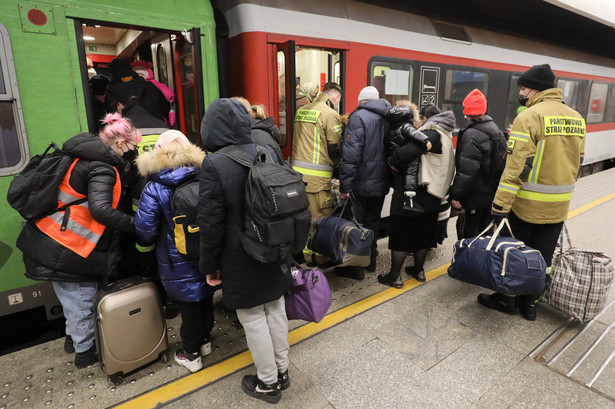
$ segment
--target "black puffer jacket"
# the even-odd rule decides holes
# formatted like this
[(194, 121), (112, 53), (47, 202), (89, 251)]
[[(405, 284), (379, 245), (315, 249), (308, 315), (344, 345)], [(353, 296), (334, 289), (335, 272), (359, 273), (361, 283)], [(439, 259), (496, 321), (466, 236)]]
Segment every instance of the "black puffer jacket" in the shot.
[(239, 101), (228, 99), (219, 99), (212, 102), (207, 111), (201, 125), (202, 146), (210, 153), (204, 159), (200, 175), (200, 193), (198, 215), (198, 223), (200, 227), (200, 271), (204, 274), (211, 274), (220, 269), (224, 302), (231, 309), (248, 309), (275, 300), (282, 296), (291, 285), (291, 277), (283, 273), (278, 263), (260, 263), (249, 256), (244, 250), (240, 239), (243, 231), (244, 215), (244, 191), (248, 173), (248, 169), (216, 151), (226, 146), (234, 145), (256, 157), (256, 147), (251, 136), (250, 119), (245, 108)]
[(490, 208), (494, 197), (497, 186), (490, 180), (491, 158), (492, 144), (490, 139), (498, 140), (500, 130), (489, 115), (485, 115), (481, 122), (470, 122), (467, 127), (459, 132), (455, 156), (456, 174), (450, 190), (450, 200), (458, 200), (464, 209), (468, 210), (484, 208)]
[(390, 103), (383, 99), (376, 99), (359, 106), (350, 116), (344, 134), (342, 150), (342, 162), (339, 169), (340, 189), (342, 193), (352, 192), (361, 196), (377, 197), (386, 195), (391, 185), (392, 173), (387, 163), (384, 143), (384, 139), (389, 132), (389, 123), (385, 118), (386, 113), (391, 107)]
[(106, 227), (102, 236), (91, 254), (85, 259), (41, 232), (33, 221), (28, 221), (17, 240), (17, 246), (23, 253), (27, 276), (35, 280), (46, 280), (79, 282), (100, 280), (104, 275), (113, 273), (116, 262), (118, 231), (134, 232), (134, 218), (112, 207), (113, 191), (116, 180), (115, 168), (121, 171), (127, 163), (95, 135), (84, 133), (75, 136), (64, 143), (63, 149), (80, 159), (75, 166), (70, 178), (70, 185), (78, 192), (87, 196), (89, 209), (94, 219)]
[[(420, 158), (424, 151), (413, 143), (407, 143), (393, 152), (388, 160), (389, 164), (397, 169), (406, 169), (410, 163)], [(411, 214), (402, 210), (404, 199), (404, 180), (405, 174), (403, 172), (395, 174), (393, 185), (394, 190), (391, 202), (390, 214), (394, 216), (407, 217), (421, 217), (421, 215)], [(425, 186), (419, 186), (415, 201), (427, 212), (439, 211), (441, 200), (427, 192)], [(452, 132), (455, 126), (455, 116), (450, 110), (428, 118), (428, 122), (433, 122), (447, 132)], [(428, 138), (432, 145), (430, 152), (437, 154), (442, 154), (442, 149), (441, 136), (436, 130), (423, 130), (424, 135)]]
[(274, 160), (282, 163), (284, 159), (281, 152), (279, 144), (281, 140), (281, 133), (274, 120), (271, 116), (262, 120), (253, 118), (251, 120), (251, 135), (255, 143), (268, 149)]

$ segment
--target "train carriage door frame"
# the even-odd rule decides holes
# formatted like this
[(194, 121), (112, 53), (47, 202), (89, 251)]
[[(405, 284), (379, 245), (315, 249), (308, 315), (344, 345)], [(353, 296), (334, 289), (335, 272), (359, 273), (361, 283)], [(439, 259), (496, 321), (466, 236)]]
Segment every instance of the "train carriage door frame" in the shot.
[(190, 141), (200, 146), (200, 123), (204, 115), (204, 107), (203, 80), (201, 48), (201, 36), (199, 28), (194, 28), (189, 31), (184, 31), (181, 36), (176, 36), (176, 45), (174, 49), (175, 87), (177, 95), (178, 107), (178, 116), (180, 128)]
[(339, 113), (345, 112), (346, 73), (346, 57), (345, 53), (349, 48), (349, 44), (344, 42), (306, 38), (290, 39), (286, 36), (268, 35), (269, 71), (270, 96), (269, 100), (272, 114), (278, 125), (282, 134), (282, 139), (280, 143), (284, 157), (290, 157), (292, 150), (292, 139), (294, 120), (296, 109), (297, 86), (309, 82), (315, 83), (320, 93), (325, 82), (338, 82), (343, 91), (339, 107)]

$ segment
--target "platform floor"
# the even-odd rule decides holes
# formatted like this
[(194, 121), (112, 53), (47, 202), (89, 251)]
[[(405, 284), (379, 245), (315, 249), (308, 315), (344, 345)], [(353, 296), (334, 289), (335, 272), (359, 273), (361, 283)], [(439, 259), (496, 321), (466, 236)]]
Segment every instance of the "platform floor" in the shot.
[[(545, 364), (567, 341), (585, 327), (575, 324), (567, 327), (568, 317), (541, 304), (538, 308), (538, 320), (532, 322), (486, 309), (476, 302), (477, 294), (486, 290), (450, 279), (445, 272), (452, 253), (454, 224), (451, 220), (447, 242), (428, 257), (428, 282), (419, 285), (415, 280), (408, 280), (403, 290), (388, 289), (376, 283), (375, 274), (370, 274), (361, 283), (327, 274), (335, 299), (329, 314), (319, 325), (291, 322), (290, 374), (292, 384), (276, 407), (286, 408), (615, 408), (615, 364), (611, 363), (590, 387), (586, 386), (602, 363), (615, 348), (615, 334), (608, 332), (595, 349), (569, 378), (566, 374), (582, 354), (615, 320), (615, 307), (611, 308), (595, 323), (550, 367)], [(206, 369), (191, 375), (173, 363), (155, 363), (129, 376), (121, 386), (113, 386), (96, 365), (79, 371), (72, 366), (72, 357), (62, 351), (63, 340), (56, 340), (0, 358), (0, 408), (100, 408), (104, 407), (137, 408), (159, 407), (178, 408), (254, 408), (271, 406), (247, 396), (240, 389), (242, 375), (255, 373), (242, 331), (234, 315), (217, 302), (213, 354), (205, 360)], [(611, 232), (615, 231), (615, 169), (582, 178), (578, 183), (572, 203), (571, 217), (567, 224), (575, 246), (615, 254), (615, 244)], [(379, 273), (388, 270), (386, 240), (380, 240)], [(179, 319), (169, 321), (169, 336), (174, 350), (177, 344)]]

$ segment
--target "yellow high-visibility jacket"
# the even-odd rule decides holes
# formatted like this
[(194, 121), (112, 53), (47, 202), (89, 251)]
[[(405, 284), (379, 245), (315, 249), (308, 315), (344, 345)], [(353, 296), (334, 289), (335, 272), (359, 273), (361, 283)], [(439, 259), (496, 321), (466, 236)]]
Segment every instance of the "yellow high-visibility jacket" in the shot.
[(540, 224), (558, 223), (566, 219), (572, 194), (584, 153), (585, 133), (585, 120), (579, 113), (562, 103), (561, 89), (551, 88), (538, 93), (527, 102), (528, 109), (520, 113), (513, 123), (508, 143), (508, 151), (505, 170), (502, 175), (492, 206), (492, 211), (499, 213), (507, 213), (511, 210), (521, 219), (529, 223)]
[(328, 95), (321, 93), (315, 101), (300, 108), (296, 113), (294, 127), (291, 164), (294, 169), (303, 174), (303, 179), (307, 184), (306, 189), (308, 193), (315, 193), (325, 190), (330, 190), (331, 181), (334, 168), (339, 166), (340, 159), (332, 160), (329, 155), (328, 144), (336, 144), (341, 150), (342, 138), (342, 124), (339, 114), (331, 107)]

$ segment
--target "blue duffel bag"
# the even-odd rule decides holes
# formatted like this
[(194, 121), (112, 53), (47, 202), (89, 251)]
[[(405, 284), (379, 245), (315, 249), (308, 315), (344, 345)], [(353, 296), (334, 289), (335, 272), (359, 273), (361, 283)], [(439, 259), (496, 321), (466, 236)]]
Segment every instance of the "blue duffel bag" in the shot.
[[(313, 234), (308, 240), (307, 247), (314, 252), (326, 256), (334, 261), (335, 264), (347, 266), (358, 266), (365, 267), (370, 264), (370, 257), (372, 241), (374, 240), (374, 232), (362, 226), (356, 219), (350, 197), (345, 203), (340, 213), (336, 213), (337, 206), (332, 215), (316, 219), (312, 221)], [(351, 220), (347, 220), (343, 216), (349, 202)]]
[(449, 276), (461, 281), (481, 286), (504, 294), (525, 295), (523, 294), (536, 295), (541, 294), (545, 287), (546, 264), (540, 252), (528, 246), (513, 237), (498, 236), (504, 224), (511, 231), (507, 218), (503, 220), (492, 235), (484, 235), (495, 226), (491, 224), (477, 237), (459, 240), (455, 243), (453, 259), (448, 271)]

